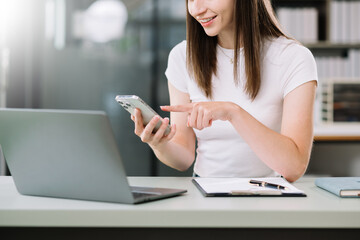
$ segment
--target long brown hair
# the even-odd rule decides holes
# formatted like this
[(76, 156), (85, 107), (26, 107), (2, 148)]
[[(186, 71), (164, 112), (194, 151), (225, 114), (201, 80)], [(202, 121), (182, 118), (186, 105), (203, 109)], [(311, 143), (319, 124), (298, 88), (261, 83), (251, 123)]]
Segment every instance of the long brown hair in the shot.
[[(237, 50), (242, 46), (244, 50), (246, 80), (245, 91), (253, 101), (255, 99), (259, 91), (261, 83), (261, 76), (260, 72), (261, 64), (261, 49), (264, 39), (271, 38), (276, 38), (282, 36), (288, 38), (281, 30), (275, 16), (270, 0), (235, 0), (233, 18), (235, 23), (234, 26), (234, 74), (235, 83), (238, 84), (238, 67), (239, 55)], [(217, 62), (216, 49), (218, 41), (217, 37), (211, 37), (206, 34), (202, 26), (190, 15), (188, 7), (188, 0), (186, 0), (187, 14), (186, 23), (187, 21), (187, 68), (189, 72), (195, 79), (198, 85), (208, 98), (212, 98), (212, 76), (217, 74)]]

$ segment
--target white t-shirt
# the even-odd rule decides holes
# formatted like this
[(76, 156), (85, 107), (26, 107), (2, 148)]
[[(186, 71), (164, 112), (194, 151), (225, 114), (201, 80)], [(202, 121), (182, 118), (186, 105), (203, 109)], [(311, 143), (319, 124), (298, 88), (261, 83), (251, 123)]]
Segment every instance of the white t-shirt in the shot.
[[(217, 76), (213, 76), (212, 82), (213, 86), (213, 100), (208, 99), (200, 89), (195, 81), (188, 73), (186, 66), (186, 41), (182, 42), (173, 48), (169, 56), (168, 67), (165, 73), (171, 84), (180, 91), (189, 94), (191, 102), (214, 101), (228, 101), (236, 103), (264, 125), (276, 132), (280, 132), (282, 119), (283, 103), (284, 97), (297, 87), (309, 81), (317, 80), (317, 71), (314, 57), (308, 49), (291, 40), (281, 37), (264, 43), (261, 73), (261, 86), (257, 96), (253, 102), (244, 91), (245, 75), (243, 49), (240, 50), (239, 61), (239, 84), (234, 84), (233, 65), (230, 60), (233, 56), (233, 50), (225, 49), (217, 46), (218, 71)], [(227, 121), (218, 120), (213, 122), (212, 126), (199, 131), (194, 129), (198, 143), (196, 160), (193, 171), (202, 177), (267, 177), (279, 175), (260, 160), (231, 124)]]

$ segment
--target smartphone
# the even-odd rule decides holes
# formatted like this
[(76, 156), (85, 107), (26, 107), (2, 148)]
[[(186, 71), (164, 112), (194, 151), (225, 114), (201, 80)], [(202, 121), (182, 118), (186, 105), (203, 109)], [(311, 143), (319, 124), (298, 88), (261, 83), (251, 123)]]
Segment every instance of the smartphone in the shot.
[[(140, 109), (141, 111), (142, 116), (144, 125), (147, 125), (155, 115), (159, 115), (147, 104), (139, 97), (135, 95), (117, 95), (115, 99), (125, 110), (127, 110), (130, 114), (135, 115), (134, 112), (136, 108)], [(155, 133), (160, 127), (162, 122), (160, 120), (155, 127), (153, 133)], [(168, 125), (166, 129), (164, 134), (167, 135), (170, 133), (170, 125)]]

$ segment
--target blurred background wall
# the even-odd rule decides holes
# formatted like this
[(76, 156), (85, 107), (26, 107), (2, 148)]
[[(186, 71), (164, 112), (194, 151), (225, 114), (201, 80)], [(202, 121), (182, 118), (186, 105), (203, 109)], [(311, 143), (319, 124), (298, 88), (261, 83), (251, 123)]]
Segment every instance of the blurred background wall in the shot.
[(6, 107), (23, 108), (74, 109), (103, 110), (109, 115), (127, 171), (129, 175), (188, 174), (175, 172), (157, 161), (147, 145), (142, 143), (133, 132), (133, 123), (130, 119), (130, 115), (117, 104), (114, 99), (117, 94), (136, 94), (142, 98), (160, 112), (158, 105), (169, 103), (166, 79), (164, 73), (167, 63), (167, 56), (172, 47), (186, 38), (185, 25), (185, 1), (171, 0), (126, 0), (122, 1), (112, 0), (14, 0), (1, 2), (1, 7), (6, 15), (6, 32), (1, 32), (2, 37), (6, 33), (6, 42), (2, 41), (2, 55), (8, 63), (6, 85)]

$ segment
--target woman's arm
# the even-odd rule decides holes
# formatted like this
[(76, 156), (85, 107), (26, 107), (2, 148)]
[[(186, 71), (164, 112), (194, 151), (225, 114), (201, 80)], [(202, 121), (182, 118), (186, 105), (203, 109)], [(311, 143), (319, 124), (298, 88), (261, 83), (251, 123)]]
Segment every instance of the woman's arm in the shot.
[(275, 171), (279, 173), (291, 182), (295, 181), (302, 176), (305, 172), (309, 162), (313, 139), (313, 107), (315, 98), (316, 86), (316, 81), (311, 81), (300, 86), (295, 89), (286, 96), (284, 100), (281, 132), (280, 134), (268, 128), (259, 122), (241, 108), (237, 108), (237, 113), (232, 115), (231, 122), (239, 133), (250, 146), (259, 158), (266, 164)]
[(264, 125), (239, 106), (230, 102), (211, 102), (195, 103), (177, 106), (170, 106), (162, 107), (163, 110), (188, 113), (188, 122), (189, 126), (200, 130), (211, 125), (212, 121), (219, 120), (230, 121), (238, 133), (248, 144), (259, 158), (272, 169), (282, 175), (291, 182), (295, 181), (303, 175), (306, 170), (309, 160), (313, 138), (313, 107), (315, 98), (316, 84), (315, 80), (299, 86), (286, 96), (284, 100), (282, 126), (281, 133), (277, 133)]
[[(187, 118), (187, 113), (171, 113), (171, 118), (172, 128), (170, 133), (168, 136), (164, 136), (165, 129), (170, 120), (166, 119), (166, 118), (162, 120), (157, 116), (152, 119), (146, 127), (143, 127), (143, 123), (140, 111), (137, 110), (132, 119), (135, 123), (135, 134), (139, 136), (143, 142), (147, 142), (153, 150), (158, 159), (167, 165), (178, 170), (183, 171), (187, 170), (192, 164), (195, 158), (195, 146), (196, 138), (192, 128), (188, 128), (186, 124)], [(170, 105), (181, 105), (190, 103), (190, 99), (189, 95), (178, 90), (171, 84), (169, 82)], [(152, 132), (158, 121), (162, 121), (162, 125), (158, 131), (153, 135)]]

